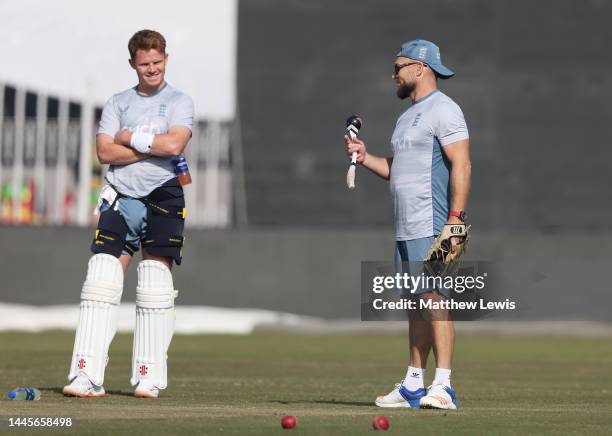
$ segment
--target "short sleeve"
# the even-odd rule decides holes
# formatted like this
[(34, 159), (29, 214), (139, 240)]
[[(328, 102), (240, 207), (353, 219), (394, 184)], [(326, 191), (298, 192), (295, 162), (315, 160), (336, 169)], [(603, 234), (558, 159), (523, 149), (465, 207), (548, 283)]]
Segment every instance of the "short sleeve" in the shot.
[(108, 100), (104, 106), (97, 134), (106, 134), (113, 138), (120, 129), (120, 121), (118, 112), (114, 103), (114, 96)]
[(443, 146), (462, 140), (470, 138), (464, 116), (459, 106), (453, 102), (445, 102), (436, 108), (438, 123), (437, 130), (435, 131), (435, 135)]
[(192, 130), (193, 125), (194, 111), (194, 105), (193, 101), (190, 97), (183, 93), (176, 102), (169, 124), (170, 128), (174, 126), (184, 126)]

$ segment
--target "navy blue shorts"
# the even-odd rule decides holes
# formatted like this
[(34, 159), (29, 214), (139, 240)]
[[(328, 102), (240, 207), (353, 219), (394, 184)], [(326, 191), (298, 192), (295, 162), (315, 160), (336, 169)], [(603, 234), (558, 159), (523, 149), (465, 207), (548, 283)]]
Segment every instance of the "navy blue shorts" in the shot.
[[(395, 266), (396, 272), (401, 274), (406, 273), (414, 277), (420, 276), (422, 274), (428, 275), (424, 268), (423, 260), (435, 239), (435, 236), (428, 237), (409, 240), (396, 241), (395, 248)], [(449, 299), (451, 289), (443, 287), (436, 288), (419, 285), (416, 289), (406, 290), (402, 289), (398, 290), (402, 296), (418, 295), (435, 290)]]
[(155, 256), (170, 257), (179, 265), (182, 260), (182, 249), (184, 242), (185, 201), (182, 188), (175, 177), (153, 191), (147, 197), (140, 199), (119, 195), (113, 204), (104, 201), (100, 209), (100, 216), (94, 240), (91, 247), (92, 253), (105, 253), (118, 257), (122, 254), (132, 255), (142, 247), (151, 255)]

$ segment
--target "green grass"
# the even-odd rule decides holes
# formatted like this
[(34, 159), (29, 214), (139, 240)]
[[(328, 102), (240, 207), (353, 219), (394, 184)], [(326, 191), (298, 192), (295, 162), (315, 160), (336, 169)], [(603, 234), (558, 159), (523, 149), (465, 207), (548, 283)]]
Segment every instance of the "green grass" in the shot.
[[(371, 433), (372, 417), (384, 413), (392, 423), (389, 432), (397, 434), (610, 434), (612, 430), (612, 341), (608, 339), (585, 339), (550, 337), (458, 337), (453, 380), (461, 405), (459, 411), (399, 410), (379, 409), (371, 405), (376, 395), (387, 393), (405, 374), (407, 338), (398, 336), (314, 336), (259, 334), (248, 336), (175, 336), (169, 355), (169, 387), (157, 401), (133, 398), (129, 380), (131, 360), (131, 335), (118, 335), (111, 348), (105, 383), (109, 396), (101, 399), (66, 398), (61, 395), (72, 349), (73, 334), (62, 332), (35, 334), (9, 332), (0, 334), (0, 416), (67, 416), (75, 418), (76, 428), (61, 433), (88, 434), (270, 434), (281, 433), (280, 420), (284, 414), (297, 415), (299, 434), (350, 434)], [(37, 386), (44, 394), (39, 402), (15, 402), (6, 399), (5, 393), (15, 386)], [(0, 431), (16, 434), (3, 423)], [(431, 367), (428, 372), (428, 382), (433, 374)]]

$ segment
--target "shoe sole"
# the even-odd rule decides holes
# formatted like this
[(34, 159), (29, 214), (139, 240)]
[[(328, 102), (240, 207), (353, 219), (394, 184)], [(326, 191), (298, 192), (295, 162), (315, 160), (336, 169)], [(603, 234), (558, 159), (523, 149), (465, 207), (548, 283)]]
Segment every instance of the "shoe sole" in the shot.
[(375, 401), (375, 405), (382, 408), (413, 408), (410, 404), (406, 402), (396, 403), (380, 403), (377, 401)]
[(84, 394), (80, 392), (65, 388), (63, 390), (63, 395), (68, 396), (83, 398), (98, 398), (105, 397), (106, 393), (99, 394), (91, 393)]
[(413, 408), (408, 404), (401, 404), (397, 403), (389, 404), (383, 404), (375, 403), (376, 406), (383, 408)]
[(427, 409), (446, 410), (457, 410), (457, 407), (452, 403), (445, 407), (439, 406), (435, 406), (431, 404), (421, 404), (420, 407), (422, 409)]
[(135, 391), (134, 394), (135, 397), (140, 398), (158, 398), (158, 396), (145, 391)]

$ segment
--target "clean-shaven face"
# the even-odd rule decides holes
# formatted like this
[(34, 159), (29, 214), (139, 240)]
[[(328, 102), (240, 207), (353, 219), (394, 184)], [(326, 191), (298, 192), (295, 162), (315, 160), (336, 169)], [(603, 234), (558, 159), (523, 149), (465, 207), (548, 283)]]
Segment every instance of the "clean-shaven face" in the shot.
[(140, 85), (150, 89), (158, 89), (164, 82), (165, 70), (167, 62), (167, 54), (161, 53), (157, 49), (144, 50), (138, 49), (134, 58), (130, 60), (130, 64), (136, 71)]

